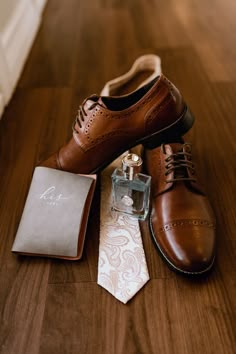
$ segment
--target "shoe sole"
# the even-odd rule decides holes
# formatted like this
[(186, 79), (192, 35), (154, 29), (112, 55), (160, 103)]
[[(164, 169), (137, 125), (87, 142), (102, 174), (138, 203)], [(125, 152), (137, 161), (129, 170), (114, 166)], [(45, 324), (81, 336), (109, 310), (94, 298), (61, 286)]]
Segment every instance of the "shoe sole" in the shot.
[(152, 225), (152, 220), (150, 216), (149, 219), (149, 227), (152, 238), (157, 249), (163, 260), (166, 262), (170, 269), (177, 273), (182, 275), (191, 277), (192, 276), (198, 277), (207, 275), (212, 269), (215, 259), (215, 255), (210, 265), (206, 268), (201, 271), (195, 272), (188, 271), (181, 269), (177, 267), (170, 261), (162, 250), (155, 237)]
[(145, 148), (152, 149), (159, 146), (163, 143), (166, 143), (172, 140), (180, 137), (189, 131), (189, 130), (193, 125), (195, 119), (189, 108), (186, 105), (184, 110), (180, 117), (172, 124), (144, 138), (138, 140), (131, 144), (114, 155), (109, 160), (98, 167), (91, 173), (94, 174), (98, 173), (111, 163), (114, 160), (123, 153), (137, 145), (142, 144)]

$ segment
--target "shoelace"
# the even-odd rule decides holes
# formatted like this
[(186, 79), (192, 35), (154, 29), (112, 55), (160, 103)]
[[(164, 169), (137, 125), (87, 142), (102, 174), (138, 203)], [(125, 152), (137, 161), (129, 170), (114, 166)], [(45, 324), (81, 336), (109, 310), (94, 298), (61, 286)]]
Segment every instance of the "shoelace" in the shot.
[[(167, 181), (166, 182), (166, 183), (170, 183), (178, 181), (191, 181), (196, 182), (196, 178), (190, 177), (189, 177), (187, 172), (186, 169), (190, 170), (192, 175), (196, 174), (195, 173), (195, 167), (192, 161), (192, 156), (191, 152), (179, 151), (179, 152), (169, 155), (165, 160), (166, 164), (165, 166), (166, 170), (165, 175), (166, 176), (172, 172), (173, 170), (174, 172), (174, 178)], [(183, 144), (186, 146), (190, 146), (190, 151), (191, 151), (191, 145), (189, 144)], [(162, 150), (165, 154), (164, 148), (162, 145)], [(179, 175), (183, 173), (183, 177)]]
[[(87, 115), (87, 113), (84, 108), (85, 103), (89, 100), (93, 100), (91, 99), (95, 97), (94, 95), (85, 99), (81, 105), (79, 107), (78, 112), (72, 125), (72, 131), (77, 134), (79, 133), (77, 129), (75, 128), (76, 124), (80, 127), (78, 128), (82, 128), (83, 123), (86, 119)], [(88, 109), (88, 110), (92, 110), (96, 105), (100, 105), (101, 106), (98, 102), (94, 102)]]

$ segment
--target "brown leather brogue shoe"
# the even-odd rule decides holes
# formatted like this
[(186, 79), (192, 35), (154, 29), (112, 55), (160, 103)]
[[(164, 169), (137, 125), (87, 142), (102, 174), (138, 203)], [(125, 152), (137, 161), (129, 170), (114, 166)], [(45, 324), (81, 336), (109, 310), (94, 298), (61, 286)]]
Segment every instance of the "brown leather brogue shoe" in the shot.
[(152, 209), (150, 217), (150, 227), (152, 236), (157, 247), (168, 264), (175, 270), (187, 275), (201, 274), (207, 272), (213, 265), (215, 254), (215, 219), (212, 209), (206, 196), (197, 182), (195, 169), (192, 160), (191, 149), (191, 145), (186, 143), (171, 143), (152, 150), (145, 149), (144, 155), (145, 165), (148, 174), (152, 176)]
[(181, 136), (191, 128), (194, 120), (181, 95), (175, 86), (162, 75), (156, 78), (146, 85), (128, 95), (117, 97), (101, 97), (94, 95), (85, 100), (80, 108), (73, 127), (73, 136), (71, 140), (57, 152), (40, 165), (76, 173), (95, 173), (102, 169), (123, 152), (132, 147), (141, 143), (147, 146), (152, 147), (159, 146), (166, 138), (178, 135)]

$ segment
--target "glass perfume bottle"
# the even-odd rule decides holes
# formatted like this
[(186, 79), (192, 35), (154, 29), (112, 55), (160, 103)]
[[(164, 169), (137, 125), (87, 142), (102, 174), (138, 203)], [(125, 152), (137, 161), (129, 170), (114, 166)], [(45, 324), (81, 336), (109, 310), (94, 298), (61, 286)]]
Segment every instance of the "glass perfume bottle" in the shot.
[(118, 168), (113, 172), (112, 177), (112, 194), (113, 200), (112, 209), (117, 211), (126, 213), (131, 215), (141, 220), (145, 219), (148, 213), (149, 209), (150, 189), (151, 177), (147, 175), (140, 173), (142, 164), (142, 158), (135, 154), (131, 153), (125, 156), (122, 160), (122, 168)]

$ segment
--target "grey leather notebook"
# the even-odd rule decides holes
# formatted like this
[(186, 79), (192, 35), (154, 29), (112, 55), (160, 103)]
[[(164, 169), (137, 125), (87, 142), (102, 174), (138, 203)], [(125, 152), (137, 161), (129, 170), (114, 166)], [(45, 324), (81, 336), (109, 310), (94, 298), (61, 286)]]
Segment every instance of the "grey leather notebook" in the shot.
[(22, 216), (13, 246), (11, 251), (27, 255), (52, 257), (76, 260), (81, 258), (83, 249), (88, 218), (95, 187), (96, 179), (96, 175), (79, 175), (67, 172), (52, 169), (44, 167), (36, 167), (34, 173)]

